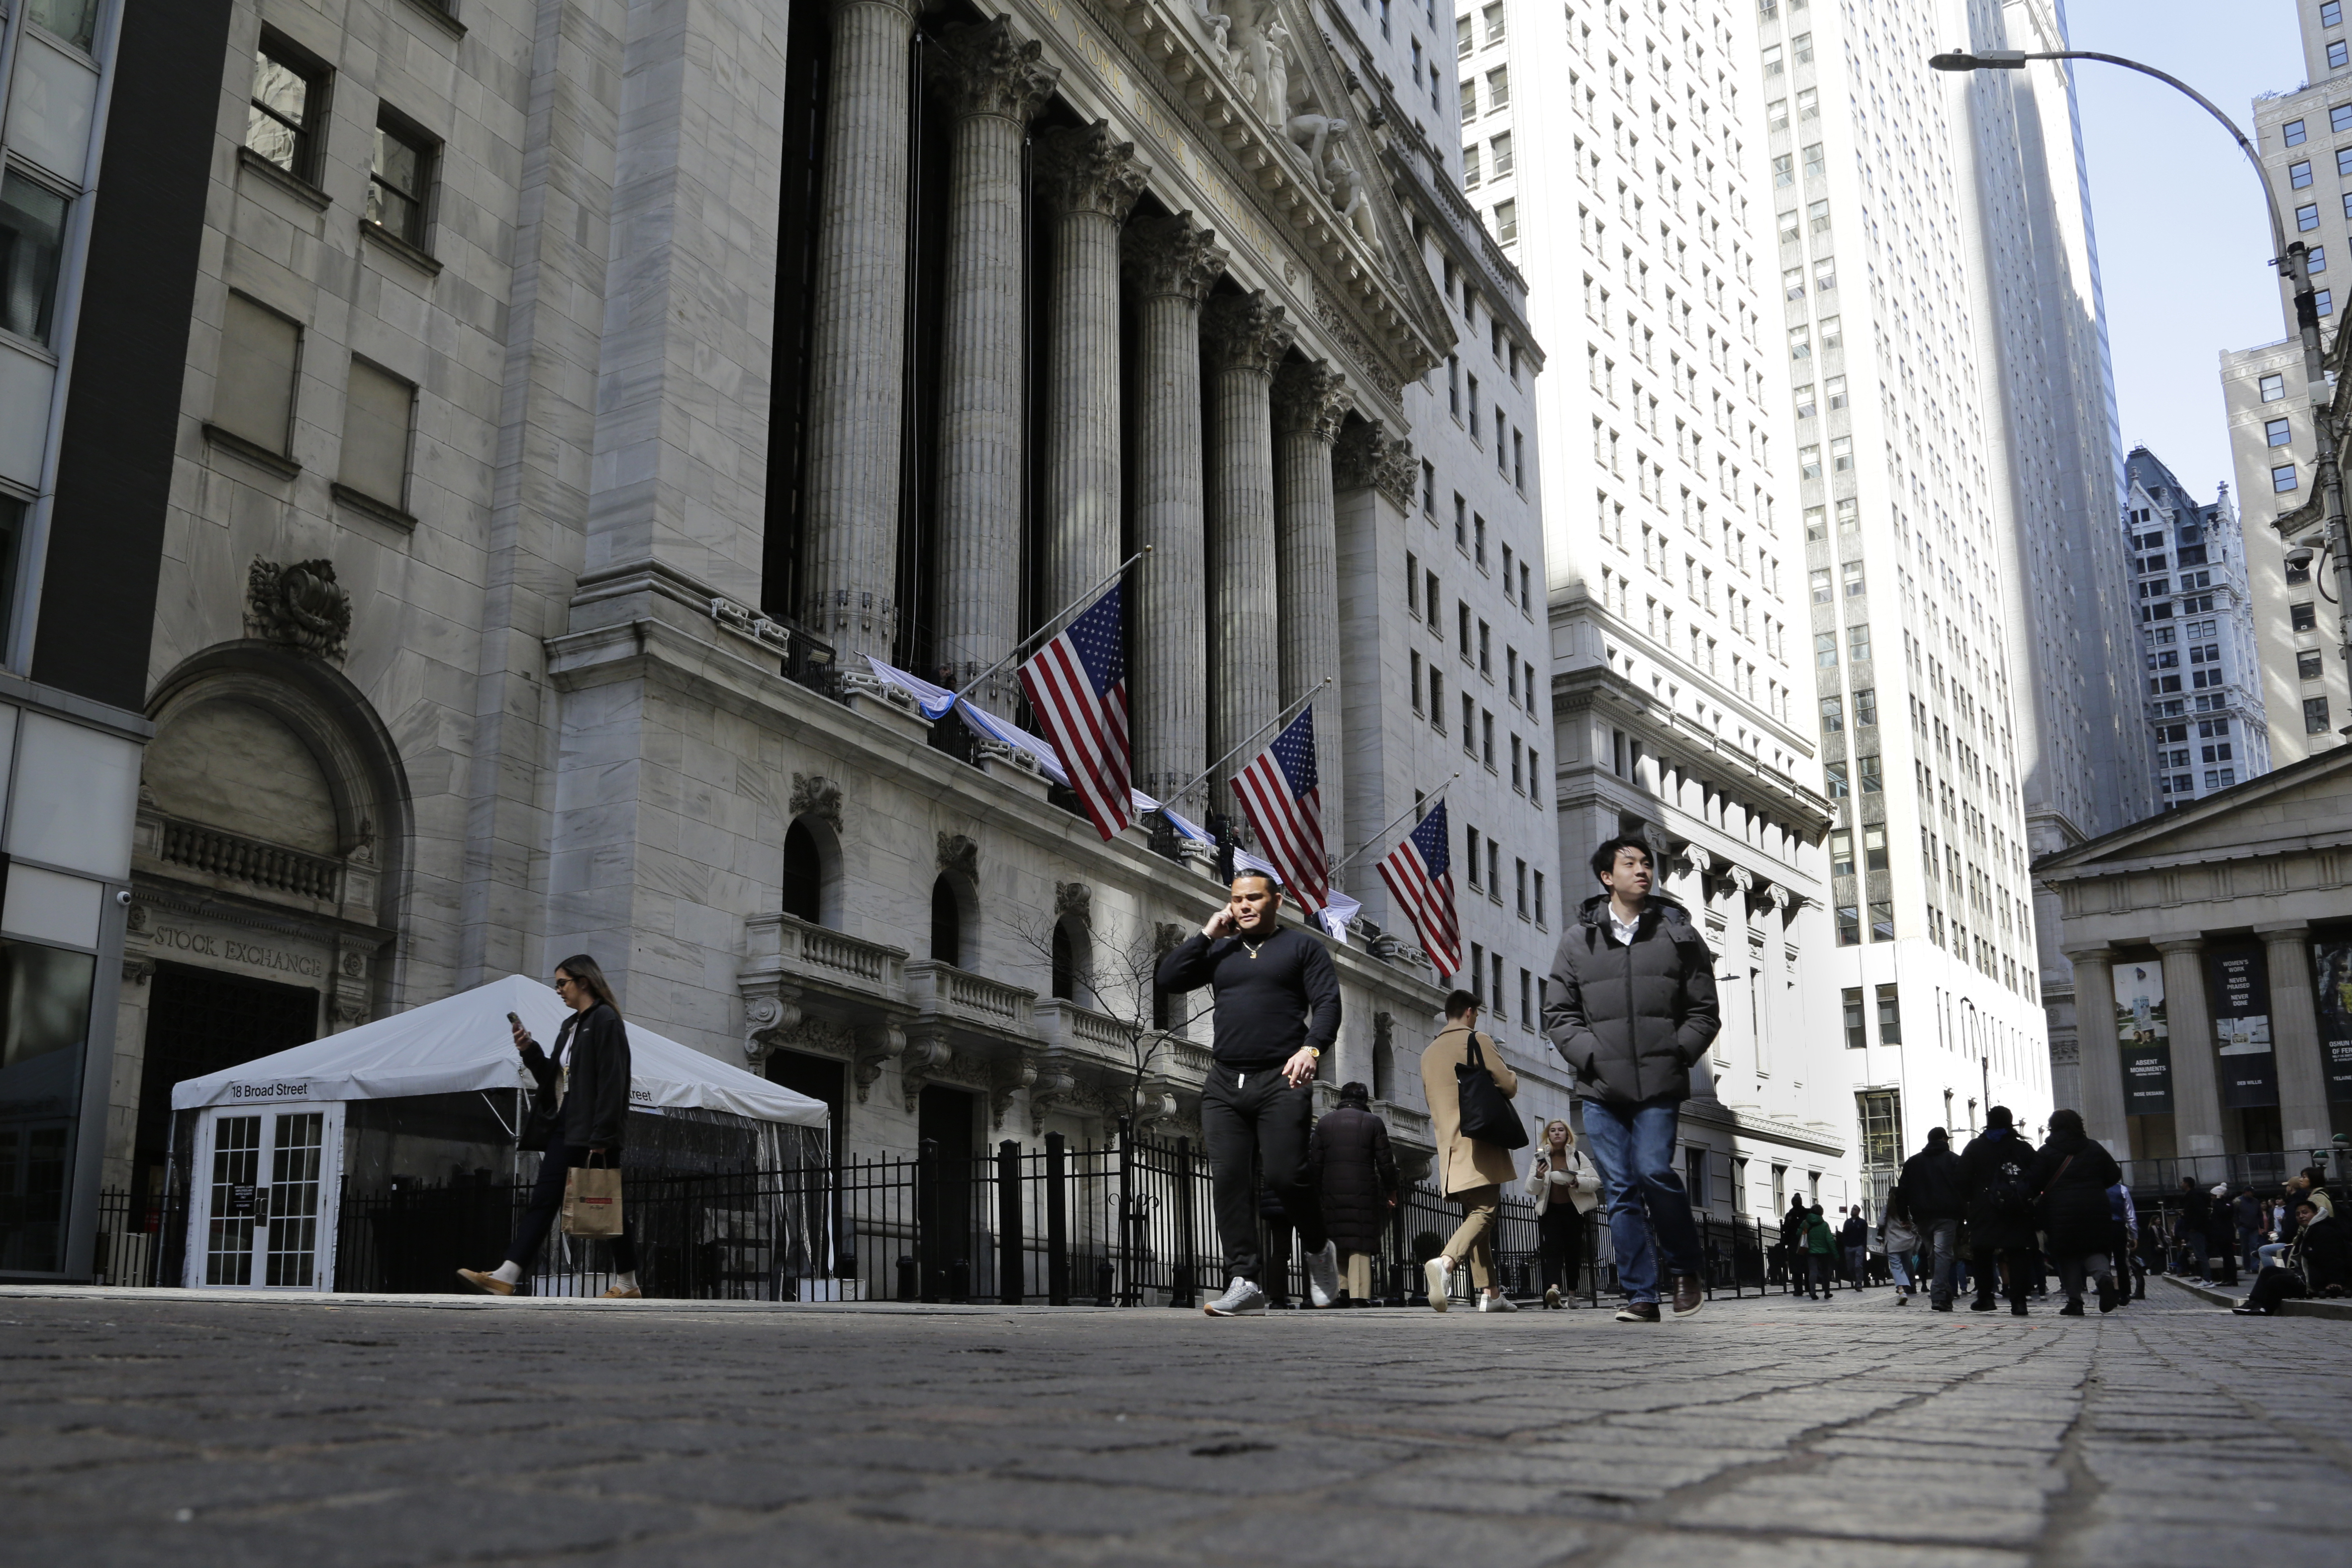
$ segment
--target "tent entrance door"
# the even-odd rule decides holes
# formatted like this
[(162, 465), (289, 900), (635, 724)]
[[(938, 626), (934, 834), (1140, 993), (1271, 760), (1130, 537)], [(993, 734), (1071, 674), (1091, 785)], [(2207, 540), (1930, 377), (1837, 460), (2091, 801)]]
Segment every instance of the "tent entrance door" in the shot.
[(344, 1110), (341, 1101), (261, 1107), (209, 1109), (198, 1120), (187, 1280), (189, 1286), (323, 1291), (332, 1289)]

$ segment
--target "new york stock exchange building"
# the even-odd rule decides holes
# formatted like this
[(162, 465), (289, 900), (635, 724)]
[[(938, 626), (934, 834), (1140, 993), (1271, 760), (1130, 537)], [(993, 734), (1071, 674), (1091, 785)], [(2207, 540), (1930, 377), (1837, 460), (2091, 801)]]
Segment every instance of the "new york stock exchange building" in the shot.
[[(599, 959), (630, 1020), (826, 1102), (848, 1157), (1104, 1142), (1130, 1127), (1196, 1138), (1206, 999), (1154, 996), (1152, 963), (1220, 903), (1215, 852), (1150, 813), (1108, 842), (1010, 729), (1038, 731), (1013, 671), (1031, 635), (1102, 583), (1122, 582), (1135, 788), (1205, 822), (1280, 719), (1312, 702), (1324, 831), (1355, 916), (1333, 947), (1346, 1019), (1321, 1076), (1370, 1083), (1412, 1170), (1427, 1157), (1416, 1058), (1437, 1025), (1444, 985), (1372, 867), (1441, 795), (1451, 810), (1464, 963), (1541, 1117), (1569, 1103), (1536, 1016), (1563, 898), (1548, 784), (1549, 708), (1524, 285), (1458, 186), (1436, 16), (1292, 0), (1011, 0), (995, 10), (883, 0), (718, 3), (192, 0), (121, 61), (109, 156), (147, 136), (157, 200), (138, 253), (159, 318), (182, 304), (186, 350), (89, 370), (152, 439), (151, 520), (126, 504), (104, 548), (154, 565), (152, 638), (117, 700), (148, 724), (124, 890), (93, 948), (102, 967), (72, 1164), (76, 1199), (164, 1184), (173, 1084), (586, 952)], [(925, 717), (921, 682), (971, 689), (979, 720)]]

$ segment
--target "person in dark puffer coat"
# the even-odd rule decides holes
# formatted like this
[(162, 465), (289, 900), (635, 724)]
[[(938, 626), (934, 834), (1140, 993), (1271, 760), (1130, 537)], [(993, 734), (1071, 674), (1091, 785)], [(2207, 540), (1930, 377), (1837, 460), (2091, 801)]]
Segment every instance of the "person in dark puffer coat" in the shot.
[(1354, 1080), (1341, 1087), (1338, 1107), (1316, 1122), (1306, 1156), (1307, 1181), (1321, 1195), (1326, 1230), (1341, 1255), (1349, 1297), (1354, 1306), (1369, 1305), (1371, 1299), (1371, 1266), (1401, 1190), (1400, 1174), (1384, 1122), (1369, 1110), (1370, 1091), (1365, 1084)]
[(2070, 1108), (2054, 1110), (2049, 1120), (2050, 1135), (2036, 1154), (2027, 1180), (2038, 1197), (2037, 1217), (2044, 1235), (2045, 1249), (2055, 1265), (2066, 1300), (2060, 1315), (2083, 1316), (2085, 1273), (2095, 1281), (2101, 1312), (2113, 1311), (2117, 1302), (2111, 1259), (2116, 1226), (2107, 1189), (2121, 1180), (2121, 1171), (2105, 1147), (2087, 1137), (2081, 1114)]
[(2006, 1106), (1992, 1106), (1986, 1111), (1986, 1128), (1960, 1154), (1960, 1170), (1969, 1202), (1968, 1226), (1979, 1290), (1971, 1310), (1995, 1310), (1994, 1291), (1997, 1284), (2007, 1293), (2013, 1316), (2027, 1316), (2028, 1271), (2038, 1246), (2032, 1200), (2036, 1190), (2029, 1181), (2036, 1149), (2014, 1128), (2012, 1114)]

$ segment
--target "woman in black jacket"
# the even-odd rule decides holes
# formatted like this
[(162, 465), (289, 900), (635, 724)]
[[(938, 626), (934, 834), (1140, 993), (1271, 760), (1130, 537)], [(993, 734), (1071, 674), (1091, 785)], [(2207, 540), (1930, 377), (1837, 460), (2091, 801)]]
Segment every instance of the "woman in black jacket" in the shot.
[(2044, 1236), (2044, 1248), (2056, 1267), (2067, 1301), (2060, 1315), (2084, 1316), (2083, 1294), (2086, 1273), (2095, 1280), (2101, 1312), (2113, 1311), (2117, 1302), (2110, 1254), (2115, 1228), (2107, 1190), (2122, 1179), (2118, 1165), (2104, 1146), (2087, 1137), (2081, 1115), (2072, 1109), (2059, 1109), (2050, 1116), (2050, 1136), (2037, 1152), (2027, 1178), (2037, 1197), (2036, 1215)]
[[(545, 1131), (545, 1149), (530, 1204), (518, 1223), (506, 1261), (494, 1270), (458, 1269), (461, 1279), (489, 1294), (512, 1295), (561, 1210), (572, 1165), (619, 1163), (633, 1071), (626, 1030), (596, 961), (583, 954), (566, 959), (556, 969), (554, 987), (571, 1010), (551, 1051), (544, 1051), (517, 1020), (511, 1025), (515, 1046), (539, 1087), (531, 1121)], [(624, 1234), (608, 1238), (615, 1274), (606, 1298), (641, 1298), (633, 1239), (626, 1235), (625, 1208)]]
[(1338, 1107), (1315, 1123), (1306, 1157), (1307, 1184), (1320, 1194), (1326, 1230), (1344, 1259), (1350, 1303), (1357, 1306), (1370, 1305), (1372, 1292), (1371, 1266), (1401, 1188), (1401, 1178), (1384, 1122), (1369, 1110), (1370, 1091), (1366, 1085), (1352, 1080), (1340, 1089)]

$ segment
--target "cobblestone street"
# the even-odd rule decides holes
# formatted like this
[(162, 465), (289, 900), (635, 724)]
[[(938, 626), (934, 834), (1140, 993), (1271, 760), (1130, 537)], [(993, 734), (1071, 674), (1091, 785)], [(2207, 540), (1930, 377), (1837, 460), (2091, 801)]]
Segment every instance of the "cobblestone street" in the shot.
[(1642, 1329), (1595, 1312), (1287, 1314), (1229, 1322), (1176, 1311), (514, 1304), (203, 1300), (176, 1292), (0, 1293), (9, 1394), (0, 1432), (0, 1561), (43, 1564), (526, 1563), (1179, 1563), (1795, 1565), (2342, 1565), (2352, 1524), (2351, 1327), (2320, 1320), (2239, 1321), (2154, 1281), (2150, 1300), (2106, 1321), (1898, 1310), (1885, 1290), (1826, 1304), (1718, 1301), (1695, 1321)]

